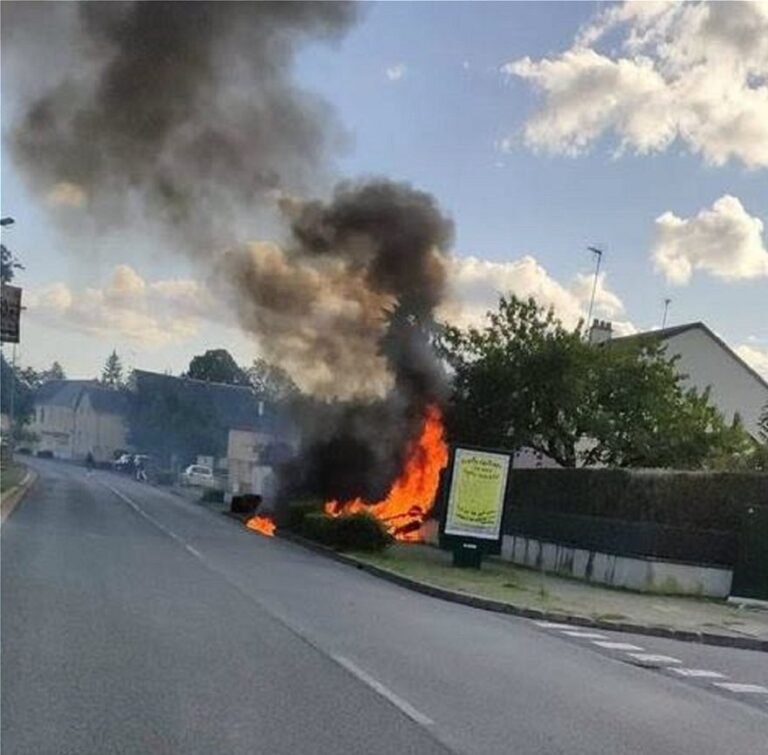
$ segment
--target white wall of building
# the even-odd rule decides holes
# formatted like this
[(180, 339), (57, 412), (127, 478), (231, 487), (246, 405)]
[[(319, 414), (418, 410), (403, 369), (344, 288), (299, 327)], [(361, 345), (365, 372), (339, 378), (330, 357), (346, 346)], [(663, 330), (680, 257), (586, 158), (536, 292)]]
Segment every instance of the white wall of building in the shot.
[(703, 390), (710, 386), (710, 400), (723, 414), (730, 423), (734, 414), (738, 412), (747, 431), (757, 436), (758, 422), (762, 409), (768, 402), (768, 386), (746, 368), (743, 363), (726, 349), (701, 327), (694, 327), (665, 339), (667, 356), (679, 356), (676, 366), (679, 373), (688, 375), (682, 385)]

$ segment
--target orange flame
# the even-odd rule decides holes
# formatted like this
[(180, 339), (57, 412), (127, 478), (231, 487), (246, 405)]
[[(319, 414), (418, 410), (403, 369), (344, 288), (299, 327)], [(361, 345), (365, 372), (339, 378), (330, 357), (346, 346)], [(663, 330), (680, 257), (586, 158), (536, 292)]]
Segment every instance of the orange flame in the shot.
[(265, 536), (272, 537), (276, 529), (276, 526), (274, 522), (269, 516), (257, 515), (252, 517), (247, 521), (246, 526), (251, 529)]
[(439, 482), (440, 471), (448, 464), (448, 449), (446, 443), (441, 411), (436, 405), (429, 405), (426, 411), (423, 425), (419, 438), (410, 446), (404, 470), (393, 484), (385, 500), (369, 504), (358, 498), (343, 502), (333, 500), (325, 504), (325, 512), (332, 516), (337, 516), (365, 511), (373, 515), (383, 522), (395, 539), (402, 541), (419, 542), (423, 540), (420, 531), (421, 526), (433, 505)]

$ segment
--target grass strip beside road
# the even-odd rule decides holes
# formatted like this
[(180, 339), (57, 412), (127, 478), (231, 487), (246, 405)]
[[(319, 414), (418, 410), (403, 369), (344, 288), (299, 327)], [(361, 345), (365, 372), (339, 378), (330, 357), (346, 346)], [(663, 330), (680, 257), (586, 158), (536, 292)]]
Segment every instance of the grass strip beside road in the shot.
[(420, 582), (460, 593), (507, 603), (517, 608), (532, 609), (608, 622), (621, 622), (699, 632), (713, 632), (735, 636), (768, 639), (768, 612), (738, 608), (719, 600), (641, 593), (601, 586), (526, 569), (497, 559), (485, 559), (481, 569), (462, 569), (451, 566), (451, 553), (429, 546), (398, 543), (383, 553), (348, 553), (358, 561), (370, 564)]
[(0, 470), (0, 492), (4, 493), (19, 484), (26, 474), (26, 467), (19, 464), (14, 463), (3, 466)]

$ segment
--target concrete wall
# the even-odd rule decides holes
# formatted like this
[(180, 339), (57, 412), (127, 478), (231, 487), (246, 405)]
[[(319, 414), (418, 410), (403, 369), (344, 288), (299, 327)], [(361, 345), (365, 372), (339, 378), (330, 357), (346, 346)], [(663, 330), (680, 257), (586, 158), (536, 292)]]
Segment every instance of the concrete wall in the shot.
[(254, 470), (259, 464), (259, 454), (273, 439), (271, 435), (247, 430), (231, 429), (228, 434), (227, 463), (229, 473), (228, 482), (230, 493), (250, 493), (254, 482), (253, 478)]
[(690, 375), (682, 384), (702, 390), (711, 387), (710, 400), (724, 415), (729, 422), (738, 411), (747, 432), (757, 435), (758, 420), (762, 409), (768, 402), (768, 387), (746, 368), (733, 355), (701, 328), (693, 328), (665, 339), (667, 356), (679, 355), (676, 367), (679, 373)]
[(36, 450), (50, 451), (58, 458), (71, 459), (73, 452), (74, 412), (70, 407), (47, 405), (35, 405), (35, 412), (28, 428), (39, 437), (36, 446)]
[(702, 566), (636, 557), (620, 556), (551, 543), (519, 535), (505, 535), (502, 541), (501, 558), (525, 566), (601, 584), (646, 592), (650, 592), (717, 597), (727, 597), (731, 591), (732, 570), (725, 568)]
[(107, 462), (113, 460), (115, 451), (127, 449), (127, 429), (123, 418), (119, 415), (95, 411), (87, 393), (79, 403), (75, 412), (72, 458), (77, 459), (85, 459), (90, 452), (93, 456), (94, 460), (98, 462)]

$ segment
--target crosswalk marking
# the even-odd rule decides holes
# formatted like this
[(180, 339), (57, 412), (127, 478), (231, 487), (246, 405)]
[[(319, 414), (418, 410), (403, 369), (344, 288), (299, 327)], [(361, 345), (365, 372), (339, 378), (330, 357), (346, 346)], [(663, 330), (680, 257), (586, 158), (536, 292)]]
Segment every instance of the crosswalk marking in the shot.
[(745, 693), (768, 694), (768, 688), (761, 685), (725, 682), (714, 682), (715, 686), (725, 689), (732, 692), (741, 693)]
[(613, 650), (636, 651), (643, 652), (643, 648), (630, 643), (626, 643), (610, 641), (599, 641), (595, 640), (592, 644), (603, 648)]
[(664, 655), (660, 655), (648, 653), (629, 653), (628, 655), (634, 659), (641, 662), (659, 664), (678, 664), (683, 662), (676, 658)]
[(678, 667), (671, 669), (681, 676), (693, 678), (725, 678), (725, 675), (719, 672), (703, 669)]

